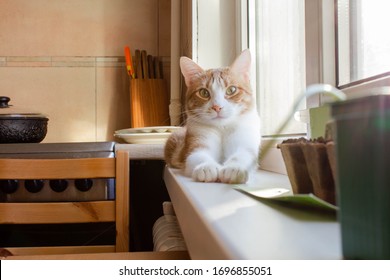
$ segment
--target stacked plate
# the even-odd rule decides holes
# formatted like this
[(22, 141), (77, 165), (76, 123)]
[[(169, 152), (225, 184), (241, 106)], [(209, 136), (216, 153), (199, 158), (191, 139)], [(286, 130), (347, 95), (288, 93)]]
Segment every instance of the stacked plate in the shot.
[(164, 144), (172, 132), (181, 128), (176, 126), (156, 126), (154, 127), (150, 127), (130, 128), (119, 130), (115, 132), (114, 136), (122, 139), (126, 142), (132, 144)]

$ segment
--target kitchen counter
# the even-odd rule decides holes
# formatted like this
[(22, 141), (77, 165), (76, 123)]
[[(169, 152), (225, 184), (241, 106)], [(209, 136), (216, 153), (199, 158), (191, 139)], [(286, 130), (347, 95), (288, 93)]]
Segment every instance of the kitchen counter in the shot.
[(115, 149), (116, 151), (121, 150), (125, 150), (129, 151), (129, 156), (131, 160), (163, 160), (164, 158), (164, 144), (121, 144), (117, 143), (116, 145), (115, 143)]
[[(190, 255), (191, 259), (298, 259), (302, 260), (315, 259), (342, 259), (340, 228), (334, 212), (332, 214), (293, 208), (283, 205), (257, 200), (245, 194), (234, 189), (232, 185), (217, 183), (203, 183), (195, 182), (181, 174), (179, 170), (165, 168), (164, 179), (178, 218)], [(258, 171), (248, 185), (267, 188), (272, 187), (278, 187), (291, 188), (287, 176), (265, 171)]]

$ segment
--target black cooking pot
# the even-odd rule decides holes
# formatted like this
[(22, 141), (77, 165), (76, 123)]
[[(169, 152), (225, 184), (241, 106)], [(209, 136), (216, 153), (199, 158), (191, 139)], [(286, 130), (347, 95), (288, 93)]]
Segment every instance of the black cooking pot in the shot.
[(36, 113), (32, 113), (25, 110), (18, 110), (11, 105), (9, 105), (10, 97), (0, 96), (0, 143), (38, 143), (42, 141), (45, 137), (47, 133), (47, 128), (48, 118), (42, 114)]

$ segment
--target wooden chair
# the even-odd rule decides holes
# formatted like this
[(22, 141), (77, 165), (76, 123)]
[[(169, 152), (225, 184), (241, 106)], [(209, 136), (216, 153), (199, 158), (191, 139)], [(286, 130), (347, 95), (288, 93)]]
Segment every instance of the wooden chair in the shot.
[(72, 246), (5, 248), (15, 255), (26, 255), (86, 253), (129, 252), (129, 156), (127, 151), (118, 151), (115, 158), (88, 158), (66, 159), (0, 159), (0, 179), (60, 179), (115, 178), (115, 200), (111, 200), (80, 202), (6, 202), (0, 203), (0, 224), (52, 224), (85, 223), (115, 222), (116, 232), (116, 240), (115, 245), (77, 246)]

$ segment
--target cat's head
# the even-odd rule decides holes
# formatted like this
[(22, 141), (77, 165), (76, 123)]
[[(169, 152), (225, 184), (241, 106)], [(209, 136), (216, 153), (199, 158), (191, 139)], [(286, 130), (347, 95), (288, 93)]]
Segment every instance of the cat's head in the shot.
[(198, 64), (186, 57), (180, 58), (180, 66), (187, 87), (186, 102), (186, 109), (187, 117), (200, 122), (206, 123), (225, 124), (254, 109), (255, 104), (250, 85), (250, 74), (251, 58), (249, 50), (244, 50), (236, 59), (230, 67), (206, 70), (202, 69)]

